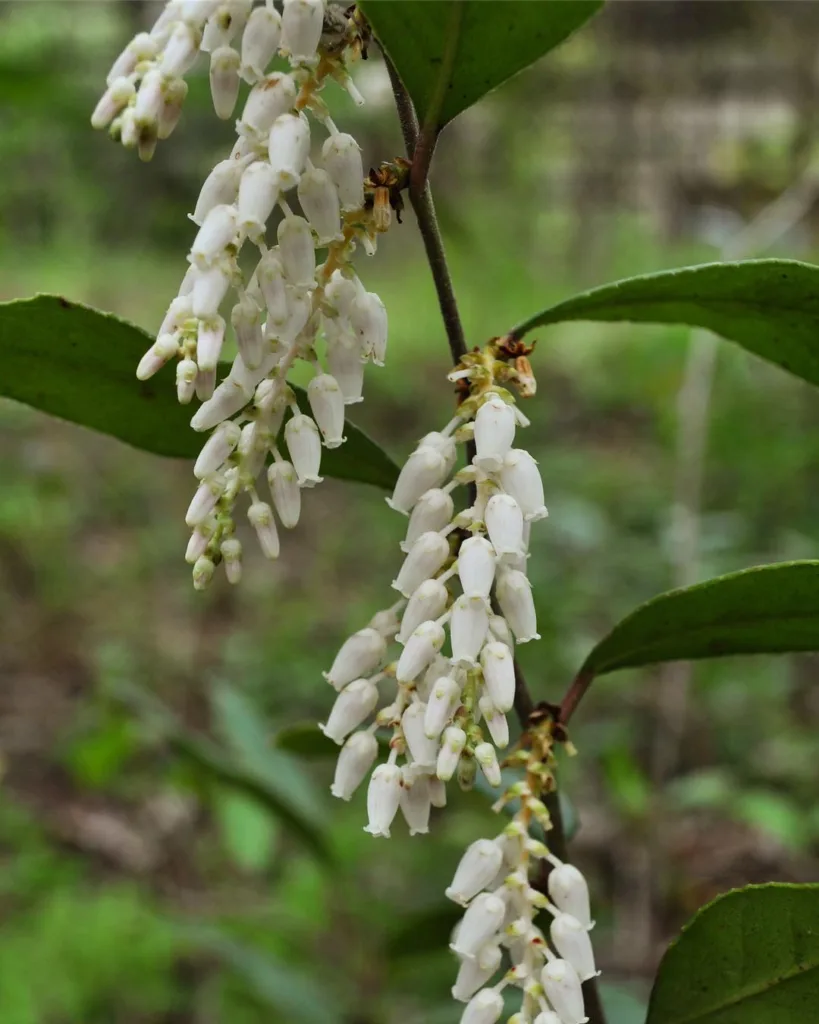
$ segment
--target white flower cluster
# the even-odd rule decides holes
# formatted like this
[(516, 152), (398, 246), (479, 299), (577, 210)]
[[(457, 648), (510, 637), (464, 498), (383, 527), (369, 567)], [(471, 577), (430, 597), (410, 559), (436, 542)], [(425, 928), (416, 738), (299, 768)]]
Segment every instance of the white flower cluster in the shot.
[[(325, 677), (340, 693), (322, 731), (342, 746), (331, 792), (348, 800), (369, 772), (378, 753), (377, 729), (392, 730), (389, 758), (372, 772), (368, 793), (368, 832), (385, 837), (400, 806), (412, 834), (427, 832), (431, 807), (445, 804), (445, 783), (455, 775), (464, 789), (472, 784), (479, 766), (491, 786), (500, 786), (501, 773), (496, 750), (510, 742), (506, 716), (516, 698), (513, 645), (537, 638), (534, 603), (525, 570), (530, 523), (547, 515), (537, 464), (525, 450), (512, 448), (517, 424), (527, 424), (508, 391), (491, 383), (462, 404), (458, 415), (444, 430), (426, 435), (404, 465), (389, 504), (410, 518), (402, 548), (407, 554), (393, 585), (403, 598), (344, 643)], [(476, 453), (471, 463), (446, 483), (456, 464), (456, 444), (474, 440)], [(475, 501), (456, 514), (452, 493), (460, 485), (472, 485)], [(395, 639), (403, 648), (396, 662), (387, 663), (388, 644)], [(394, 688), (385, 705), (378, 711), (380, 684)], [(493, 612), (493, 595), (500, 613)], [(443, 652), (448, 633), (449, 652)]]
[[(241, 578), (241, 545), (235, 534), (233, 506), (242, 491), (250, 496), (248, 516), (267, 558), (279, 556), (276, 516), (284, 528), (294, 528), (300, 513), (300, 489), (320, 482), (321, 444), (331, 449), (343, 443), (344, 406), (361, 400), (365, 361), (383, 365), (387, 339), (387, 312), (376, 294), (367, 292), (350, 266), (358, 242), (372, 255), (378, 234), (389, 226), (389, 206), (366, 204), (361, 150), (353, 137), (337, 130), (319, 93), (328, 78), (336, 79), (358, 98), (345, 67), (362, 45), (353, 21), (320, 0), (284, 0), (281, 16), (270, 2), (254, 9), (250, 0), (171, 0), (150, 33), (138, 35), (115, 62), (106, 91), (91, 120), (99, 128), (112, 122), (119, 137), (147, 156), (176, 123), (185, 89), (182, 77), (202, 50), (211, 53), (211, 87), (218, 116), (231, 116), (242, 79), (252, 86), (236, 127), (238, 139), (230, 157), (217, 164), (203, 185), (191, 219), (199, 228), (188, 257), (189, 269), (159, 328), (157, 339), (138, 365), (138, 379), (147, 379), (174, 358), (179, 402), (203, 401), (190, 422), (195, 431), (213, 431), (193, 467), (199, 483), (185, 518), (193, 533), (186, 553), (197, 589), (207, 586), (220, 560), (231, 583)], [(315, 372), (306, 390), (311, 416), (300, 410), (285, 377), (296, 359), (308, 360)], [(220, 310), (228, 300), (238, 353), (226, 378), (217, 385), (217, 367), (227, 328)], [(310, 113), (327, 130), (319, 164), (312, 163)], [(246, 242), (259, 249), (255, 267), (247, 278), (240, 269), (239, 255)], [(259, 496), (255, 483), (272, 455), (267, 475), (273, 506)], [(277, 208), (282, 212), (275, 247), (267, 247), (267, 224)], [(266, 71), (276, 54), (290, 60), (290, 73)], [(324, 334), (329, 373), (320, 366), (315, 342)], [(289, 461), (281, 455), (276, 442), (283, 423)], [(303, 215), (295, 214), (286, 197), (295, 192)], [(326, 249), (324, 263), (317, 267), (316, 249)], [(241, 31), (241, 49), (230, 46)]]

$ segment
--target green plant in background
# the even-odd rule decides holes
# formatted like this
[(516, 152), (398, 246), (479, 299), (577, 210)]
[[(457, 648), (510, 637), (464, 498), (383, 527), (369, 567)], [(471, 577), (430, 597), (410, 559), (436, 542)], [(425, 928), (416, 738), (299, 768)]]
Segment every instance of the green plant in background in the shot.
[[(343, 745), (332, 791), (348, 799), (385, 749), (368, 787), (368, 831), (386, 836), (400, 808), (413, 833), (426, 833), (431, 806), (446, 803), (444, 783), (455, 775), (464, 791), (477, 782), (514, 815), (495, 840), (477, 840), (467, 851), (446, 894), (467, 909), (451, 944), (461, 961), (453, 995), (465, 1003), (462, 1024), (492, 1024), (505, 1014), (516, 1024), (603, 1024), (590, 937), (592, 922), (585, 880), (568, 862), (555, 770), (569, 720), (596, 677), (617, 669), (678, 659), (819, 649), (817, 563), (799, 562), (756, 568), (660, 596), (626, 618), (589, 654), (559, 706), (536, 700), (514, 658), (515, 644), (539, 638), (526, 563), (529, 525), (545, 516), (540, 476), (527, 451), (511, 447), (525, 421), (514, 398), (535, 396), (527, 335), (536, 328), (573, 320), (678, 323), (707, 328), (816, 385), (819, 269), (779, 259), (707, 265), (620, 281), (553, 305), (473, 351), (466, 343), (426, 180), (441, 129), (487, 92), (551, 49), (595, 12), (596, 2), (419, 3), (372, 0), (347, 13), (314, 0), (285, 0), (284, 6), (174, 1), (151, 33), (139, 35), (118, 60), (93, 120), (146, 158), (175, 125), (187, 89), (183, 77), (201, 49), (211, 53), (211, 85), (217, 114), (230, 117), (243, 79), (251, 86), (232, 157), (216, 167), (199, 198), (189, 273), (155, 340), (128, 324), (65, 300), (43, 297), (0, 308), (0, 340), (12, 369), (0, 384), (5, 395), (162, 455), (193, 456), (197, 450), (177, 407), (150, 384), (132, 385), (133, 366), (142, 380), (177, 358), (176, 391), (182, 405), (200, 397), (193, 428), (215, 430), (195, 463), (199, 487), (188, 513), (195, 584), (204, 588), (222, 561), (232, 583), (241, 575), (233, 505), (241, 492), (250, 495), (249, 517), (269, 558), (280, 549), (273, 507), (259, 498), (256, 481), (266, 464), (273, 504), (283, 527), (297, 525), (301, 487), (319, 483), (320, 438), (330, 451), (321, 467), (326, 474), (392, 489), (391, 506), (410, 516), (404, 563), (393, 583), (402, 597), (349, 639), (326, 675), (340, 693), (321, 734), (291, 730), (271, 749), (252, 709), (225, 686), (213, 696), (226, 750), (182, 726), (166, 708), (141, 691), (117, 685), (114, 693), (199, 772), (251, 802), (227, 804), (222, 827), (254, 832), (252, 865), (265, 863), (273, 837), (252, 813), (265, 805), (319, 857), (327, 857), (320, 803), (288, 751), (324, 756), (332, 740)], [(818, 998), (814, 886), (769, 886), (732, 893), (703, 910), (662, 961), (646, 1022), (812, 1022)], [(426, 248), (454, 363), (459, 400), (399, 471), (375, 443), (349, 425), (343, 446), (344, 406), (360, 399), (363, 360), (383, 360), (387, 322), (380, 300), (363, 289), (350, 264), (356, 245), (371, 251), (402, 205), (407, 192)], [(346, 65), (373, 45), (372, 32), (388, 62), (407, 151), (362, 178), (356, 142), (336, 129), (318, 92), (332, 78), (358, 98)], [(199, 936), (201, 946), (237, 964), (293, 1019), (335, 1019), (302, 985), (283, 1000), (278, 969), (220, 937)], [(229, 288), (236, 293), (231, 317), (239, 352), (230, 369), (217, 364), (226, 328), (219, 310)], [(310, 163), (307, 113), (328, 132), (319, 167)], [(285, 377), (296, 358), (314, 368), (305, 398)], [(283, 212), (276, 248), (268, 249), (264, 228), (277, 204)], [(497, 751), (508, 746), (512, 709), (521, 733), (501, 772)], [(244, 241), (260, 250), (257, 267), (245, 267)], [(305, 217), (296, 217), (284, 195), (295, 188)], [(315, 349), (323, 334), (330, 374), (323, 371)], [(277, 50), (291, 70), (267, 72)], [(457, 444), (466, 449), (466, 464), (446, 483), (457, 463)], [(391, 685), (396, 695), (376, 712), (380, 691)], [(395, 637), (404, 648), (395, 661), (386, 652)], [(453, 495), (460, 486), (467, 500), (456, 514)], [(629, 804), (637, 815), (645, 799), (638, 793)], [(441, 654), (448, 631), (451, 655)]]

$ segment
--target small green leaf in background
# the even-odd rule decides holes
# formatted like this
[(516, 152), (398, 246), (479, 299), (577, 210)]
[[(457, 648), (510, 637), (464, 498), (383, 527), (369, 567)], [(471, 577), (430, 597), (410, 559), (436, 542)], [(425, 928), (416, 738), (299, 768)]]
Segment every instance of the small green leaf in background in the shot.
[(595, 676), (621, 669), (674, 660), (711, 658), (732, 655), (819, 651), (819, 561), (800, 561), (755, 567), (662, 594), (643, 605), (620, 622), (589, 654), (579, 674)]
[(553, 49), (602, 7), (602, 0), (542, 0), (538, 3), (516, 0), (490, 4), (479, 0), (450, 0), (431, 3), (426, 0), (365, 0), (360, 5), (379, 39), (389, 54), (414, 103), (421, 125), (434, 118), (433, 129), (438, 130), (493, 89)]
[(770, 884), (731, 891), (700, 910), (663, 957), (651, 996), (647, 1024), (815, 1024), (819, 1016), (819, 885)]
[(275, 820), (268, 810), (258, 801), (234, 790), (224, 788), (215, 795), (214, 810), (225, 848), (232, 861), (240, 870), (249, 874), (260, 873), (268, 867), (273, 855), (277, 831)]
[(510, 332), (518, 338), (538, 327), (568, 321), (618, 321), (689, 325), (708, 329), (815, 385), (819, 385), (819, 267), (797, 261), (772, 259), (707, 264), (624, 279), (574, 296), (529, 318)]
[[(176, 400), (172, 369), (167, 367), (149, 381), (139, 382), (134, 375), (137, 363), (154, 339), (139, 327), (114, 316), (56, 296), (43, 295), (0, 304), (0, 396), (10, 398), (57, 417), (115, 437), (133, 446), (161, 456), (195, 459), (207, 436), (193, 431), (189, 425), (195, 406), (180, 406)], [(335, 449), (322, 452), (322, 473), (329, 477), (366, 483), (391, 490), (399, 470), (382, 449), (359, 429), (348, 422), (345, 426), (346, 443)], [(294, 387), (300, 406), (308, 408), (304, 390)], [(230, 367), (222, 363), (219, 374), (225, 377)]]
[(337, 758), (340, 748), (337, 744), (322, 733), (315, 722), (300, 722), (285, 727), (276, 733), (273, 742), (276, 748), (306, 759), (320, 759)]

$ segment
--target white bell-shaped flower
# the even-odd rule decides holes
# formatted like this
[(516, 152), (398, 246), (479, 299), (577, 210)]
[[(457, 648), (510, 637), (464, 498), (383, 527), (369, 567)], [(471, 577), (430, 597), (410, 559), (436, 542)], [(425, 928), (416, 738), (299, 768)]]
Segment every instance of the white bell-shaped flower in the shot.
[(322, 161), (337, 189), (342, 208), (346, 211), (355, 210), (363, 207), (364, 201), (363, 180), (364, 174), (360, 147), (352, 135), (337, 132), (326, 140), (322, 149)]
[(454, 438), (449, 434), (438, 431), (433, 431), (426, 434), (420, 441), (418, 447), (432, 447), (443, 456), (447, 468), (446, 471), (449, 475), (457, 460), (457, 448)]
[(263, 553), (266, 558), (273, 560), (278, 558), (280, 550), (279, 540), (272, 508), (266, 502), (253, 502), (248, 511), (248, 518), (256, 533)]
[(317, 167), (310, 167), (302, 174), (298, 184), (297, 193), (301, 207), (317, 236), (320, 244), (327, 244), (340, 236), (340, 205), (337, 191), (327, 171)]
[(242, 298), (233, 308), (231, 314), (231, 322), (235, 333), (238, 349), (247, 368), (253, 370), (259, 366), (263, 357), (263, 338), (261, 320), (261, 312), (249, 294), (245, 294)]
[(279, 194), (279, 184), (277, 174), (267, 161), (261, 160), (252, 163), (246, 168), (241, 178), (238, 195), (238, 222), (240, 231), (256, 243), (263, 240), (266, 224), (278, 200)]
[(194, 465), (194, 475), (197, 479), (202, 480), (217, 471), (232, 453), (238, 445), (241, 431), (239, 426), (235, 422), (228, 421), (219, 425), (204, 445)]
[(499, 605), (518, 643), (525, 643), (530, 640), (540, 640), (540, 635), (537, 631), (537, 620), (534, 601), (532, 597), (532, 587), (525, 575), (518, 569), (507, 569), (500, 577), (496, 590)]
[(276, 175), (280, 187), (284, 192), (297, 184), (306, 164), (310, 147), (310, 130), (308, 121), (303, 115), (286, 113), (276, 118), (270, 129), (268, 144), (268, 154), (270, 163)]
[(203, 320), (210, 320), (216, 317), (220, 306), (226, 295), (231, 283), (231, 275), (228, 269), (220, 264), (205, 269), (197, 276), (191, 296), (192, 311), (194, 316)]
[(424, 718), (424, 732), (428, 738), (436, 740), (441, 734), (460, 704), (461, 689), (456, 680), (449, 676), (443, 676), (438, 678), (431, 688), (426, 707)]
[(224, 491), (224, 479), (220, 477), (211, 477), (200, 483), (189, 505), (185, 518), (186, 524), (191, 527), (199, 526), (210, 516)]
[(475, 746), (474, 755), (476, 761), (480, 767), (489, 785), (496, 788), (500, 786), (502, 780), (501, 771), (496, 750), (492, 743), (484, 742)]
[(578, 919), (568, 913), (558, 912), (551, 923), (550, 932), (555, 947), (560, 956), (570, 963), (577, 973), (581, 981), (586, 981), (597, 975), (591, 941), (588, 930)]
[(483, 989), (477, 993), (467, 1005), (460, 1019), (460, 1024), (496, 1024), (503, 1012), (504, 1002), (500, 993), (492, 989)]
[(503, 749), (509, 745), (509, 728), (506, 716), (494, 706), (487, 693), (479, 699), (479, 709), (484, 719), (494, 745), (499, 749)]
[(303, 288), (313, 286), (316, 267), (315, 258), (315, 248), (312, 233), (308, 222), (303, 218), (296, 216), (286, 216), (279, 224), (277, 235), (284, 272), (289, 282), (296, 287)]
[(336, 448), (343, 442), (344, 414), (344, 398), (339, 385), (335, 378), (329, 374), (323, 373), (312, 378), (307, 387), (307, 395), (314, 418), (324, 438), (325, 445), (329, 448)]
[(413, 763), (427, 769), (434, 767), (437, 757), (439, 745), (437, 738), (429, 738), (425, 733), (424, 726), (426, 707), (422, 702), (414, 702), (407, 707), (402, 716), (401, 725), (405, 740)]
[(485, 598), (462, 595), (454, 602), (450, 623), (450, 632), (453, 662), (471, 666), (476, 664), (478, 655), (484, 643), (488, 629), (488, 617), (487, 602)]
[(399, 805), (403, 816), (409, 828), (410, 836), (429, 833), (429, 819), (432, 805), (428, 775), (416, 773), (411, 765), (404, 765), (402, 771), (402, 784)]
[(502, 847), (497, 843), (488, 839), (478, 839), (467, 847), (456, 869), (452, 884), (444, 891), (447, 897), (462, 906), (467, 906), (472, 899), (490, 885), (502, 867)]
[(194, 64), (198, 55), (200, 37), (193, 27), (179, 20), (174, 28), (162, 54), (159, 67), (163, 75), (171, 78), (184, 75)]
[(471, 903), (464, 914), (454, 941), (450, 947), (458, 956), (473, 957), (493, 938), (503, 922), (506, 912), (506, 902), (497, 895), (486, 893), (479, 893)]
[(215, 112), (218, 118), (225, 120), (231, 118), (238, 96), (240, 82), (239, 71), (241, 61), (239, 53), (229, 46), (223, 46), (213, 51), (211, 55), (210, 70), (209, 74), (212, 98)]
[(514, 639), (508, 624), (502, 615), (490, 614), (489, 627), (490, 633), (492, 638), (503, 643), (513, 651), (514, 649)]
[(487, 472), (498, 472), (502, 467), (504, 459), (514, 439), (515, 429), (515, 418), (513, 406), (506, 403), (499, 395), (491, 394), (477, 411), (474, 423), (474, 440), (476, 449), (475, 464)]
[(395, 764), (379, 764), (371, 775), (367, 796), (368, 824), (364, 830), (375, 836), (390, 837), (390, 827), (399, 807), (401, 790), (401, 770)]
[(324, 6), (323, 0), (284, 0), (283, 6), (281, 47), (295, 61), (309, 61), (315, 57), (323, 30)]
[(190, 359), (183, 359), (178, 362), (176, 369), (177, 401), (181, 404), (189, 404), (194, 396), (198, 372), (198, 368), (196, 362)]
[(215, 259), (222, 256), (227, 246), (234, 242), (238, 229), (238, 212), (234, 206), (227, 204), (221, 204), (212, 208), (204, 219), (191, 248), (192, 258), (201, 266), (207, 266)]
[(193, 565), (200, 557), (204, 556), (210, 540), (210, 535), (204, 525), (193, 529), (185, 554), (185, 561)]
[(285, 460), (277, 461), (270, 464), (267, 471), (267, 477), (275, 509), (283, 526), (288, 529), (294, 528), (299, 521), (301, 508), (301, 496), (295, 469), (291, 463)]
[(399, 512), (408, 514), (426, 491), (439, 485), (446, 475), (446, 464), (442, 455), (432, 447), (421, 446), (410, 455), (401, 470), (391, 498), (386, 500), (390, 507)]
[(401, 643), (406, 643), (416, 628), (425, 621), (437, 619), (444, 611), (448, 598), (448, 592), (445, 584), (436, 579), (427, 579), (420, 584), (412, 594), (402, 617), (401, 627), (396, 639)]
[(158, 42), (148, 32), (142, 32), (133, 38), (115, 60), (107, 76), (106, 83), (109, 87), (117, 79), (131, 74), (139, 62), (151, 60), (156, 56), (159, 48)]
[(572, 965), (564, 959), (554, 959), (547, 962), (541, 971), (541, 979), (547, 998), (558, 1015), (562, 1024), (586, 1024), (589, 1018), (585, 1013), (583, 996), (580, 979)]
[(349, 737), (338, 756), (331, 793), (338, 798), (348, 801), (369, 772), (378, 752), (378, 743), (374, 735), (368, 732), (358, 732)]
[(505, 491), (513, 496), (520, 506), (526, 520), (530, 522), (545, 518), (548, 514), (545, 504), (543, 484), (536, 460), (525, 449), (511, 449), (505, 456), (501, 474), (501, 482)]
[(387, 647), (386, 641), (377, 630), (367, 627), (357, 632), (347, 639), (338, 652), (329, 671), (323, 675), (338, 691), (358, 677), (366, 676), (377, 668), (385, 655)]
[[(353, 303), (358, 296), (365, 294), (363, 287), (355, 274), (349, 272), (349, 266), (346, 274), (339, 268), (335, 269), (325, 287), (324, 297), (330, 316), (339, 320), (342, 324), (348, 320)], [(355, 344), (359, 344), (358, 337)]]
[(439, 488), (431, 488), (420, 497), (412, 511), (405, 539), (401, 545), (401, 550), (407, 552), (420, 535), (429, 531), (436, 532), (443, 529), (452, 520), (454, 511), (454, 503), (450, 494), (446, 491)]
[(562, 911), (573, 916), (587, 929), (592, 927), (593, 923), (591, 919), (589, 891), (587, 883), (583, 875), (574, 865), (558, 862), (548, 876), (548, 890), (553, 903)]
[(211, 429), (224, 420), (234, 415), (242, 409), (252, 398), (252, 391), (244, 386), (230, 376), (215, 389), (211, 398), (203, 403), (191, 419), (191, 427), (197, 431), (203, 431)]
[(239, 183), (245, 166), (243, 162), (227, 159), (218, 163), (209, 174), (201, 188), (194, 212), (191, 218), (195, 224), (201, 226), (205, 218), (215, 206), (232, 204), (238, 195)]
[(198, 367), (204, 372), (215, 370), (219, 360), (225, 336), (225, 322), (223, 318), (217, 315), (207, 319), (200, 319), (197, 326), (197, 346), (196, 353)]
[(367, 679), (360, 678), (352, 682), (341, 691), (334, 704), (326, 723), (320, 726), (321, 731), (340, 746), (347, 736), (361, 725), (369, 716), (378, 702), (378, 690), (374, 683)]
[(510, 556), (518, 556), (523, 548), (523, 516), (519, 505), (512, 496), (504, 493), (499, 493), (492, 496), (487, 503), (484, 518), (489, 538), (500, 560), (505, 561)]
[(285, 275), (282, 262), (276, 250), (270, 249), (262, 258), (258, 264), (255, 277), (268, 313), (268, 323), (284, 325), (289, 315)]
[(407, 641), (401, 654), (396, 667), (396, 680), (400, 683), (411, 682), (426, 669), (443, 645), (445, 637), (444, 627), (435, 621), (427, 621), (420, 624), (413, 632)]
[(444, 731), (441, 748), (439, 752), (436, 764), (436, 775), (441, 781), (446, 782), (452, 778), (456, 770), (467, 739), (466, 734), (462, 729), (456, 726), (449, 726)]
[(287, 296), (288, 312), (287, 320), (283, 326), (271, 332), (271, 336), (277, 338), (285, 345), (291, 345), (306, 326), (312, 310), (311, 297), (309, 293), (288, 287), (286, 292)]
[(167, 139), (173, 132), (179, 122), (189, 87), (183, 78), (175, 78), (165, 82), (163, 92), (163, 106), (157, 127), (157, 138), (161, 140)]
[(327, 333), (327, 357), (328, 367), (331, 373), (337, 380), (343, 396), (345, 404), (355, 404), (362, 401), (365, 365), (354, 342), (349, 344), (340, 338), (331, 339), (330, 334), (326, 329), (327, 321), (325, 321), (325, 333)]
[(299, 487), (311, 487), (323, 480), (319, 475), (321, 455), (321, 442), (319, 432), (315, 422), (308, 416), (300, 413), (291, 417), (285, 426), (284, 434), (289, 453), (297, 474)]
[[(252, 6), (252, 0), (224, 0), (217, 4), (205, 27), (202, 40), (202, 49), (206, 52), (210, 52), (219, 47), (227, 45), (244, 27)], [(182, 13), (187, 8), (189, 17), (195, 19), (196, 24), (201, 21), (201, 9), (213, 6), (208, 0), (204, 3), (194, 0), (183, 0)]]
[(396, 579), (391, 585), (405, 597), (410, 597), (424, 581), (437, 574), (449, 557), (450, 549), (448, 540), (437, 533), (429, 532), (421, 535), (406, 556)]
[(384, 365), (388, 332), (388, 321), (386, 308), (378, 295), (372, 292), (367, 292), (356, 297), (350, 308), (349, 315), (350, 324), (358, 340), (362, 354), (370, 358), (377, 365)]
[(514, 660), (512, 653), (507, 644), (494, 640), (485, 644), (480, 655), (480, 661), (487, 692), (493, 705), (498, 711), (505, 713), (513, 707), (515, 694), (515, 683)]
[(502, 959), (502, 952), (499, 945), (493, 943), (487, 945), (480, 950), (474, 958), (464, 958), (461, 962), (455, 984), (451, 990), (453, 998), (461, 1002), (468, 1002), (476, 992), (486, 984), (499, 969)]
[(464, 593), (467, 597), (477, 597), (488, 598), (494, 581), (496, 556), (493, 544), (483, 536), (477, 535), (466, 539), (461, 545), (458, 555), (458, 573)]
[(176, 334), (160, 334), (155, 342), (142, 357), (137, 367), (136, 376), (138, 380), (148, 380), (171, 359), (179, 354), (179, 343)]
[(135, 88), (132, 82), (126, 77), (122, 76), (115, 79), (111, 82), (95, 108), (91, 118), (92, 127), (99, 130), (108, 126), (111, 122), (129, 103), (135, 94)]
[(289, 74), (274, 72), (261, 80), (251, 89), (243, 110), (240, 125), (246, 125), (262, 136), (269, 132), (277, 118), (291, 111), (295, 103), (298, 91), (296, 83)]
[(263, 6), (254, 9), (251, 13), (242, 36), (241, 55), (241, 63), (245, 72), (250, 71), (254, 76), (261, 78), (279, 46), (282, 26), (281, 17), (273, 7)]
[(558, 1014), (550, 1010), (540, 1012), (534, 1020), (534, 1024), (563, 1024)]
[(136, 95), (133, 111), (135, 120), (140, 128), (155, 128), (163, 105), (163, 80), (162, 75), (158, 68), (152, 68), (143, 77)]

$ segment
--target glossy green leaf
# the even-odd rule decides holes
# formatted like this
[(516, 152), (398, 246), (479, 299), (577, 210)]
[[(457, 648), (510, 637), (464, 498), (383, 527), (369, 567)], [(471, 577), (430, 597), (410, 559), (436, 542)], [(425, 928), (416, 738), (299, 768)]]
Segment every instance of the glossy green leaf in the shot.
[(621, 669), (674, 660), (700, 659), (732, 655), (819, 651), (819, 561), (801, 561), (756, 567), (662, 594), (643, 605), (620, 622), (591, 652), (581, 670), (581, 674), (595, 676)]
[[(56, 296), (44, 295), (0, 304), (0, 394), (50, 414), (115, 437), (135, 447), (166, 457), (195, 458), (204, 442), (203, 436), (188, 426), (194, 408), (180, 406), (176, 401), (172, 367), (167, 367), (149, 381), (141, 382), (135, 378), (135, 366), (154, 339), (143, 330), (117, 317)], [(385, 452), (360, 430), (349, 423), (345, 426), (346, 443), (336, 449), (323, 451), (322, 472), (325, 476), (368, 483), (390, 490), (399, 470)], [(295, 387), (299, 403), (306, 409), (306, 395)]]
[(770, 884), (731, 891), (700, 910), (663, 957), (651, 996), (647, 1024), (816, 1024), (819, 996), (819, 885)]
[(602, 7), (602, 0), (542, 0), (536, 4), (525, 0), (506, 0), (502, 3), (487, 3), (482, 0), (365, 0), (360, 5), (396, 67), (414, 103), (420, 122), (437, 130), (502, 83), (553, 49)]
[(819, 267), (791, 260), (769, 259), (729, 263), (713, 263), (625, 279), (572, 297), (533, 316), (511, 332), (519, 338), (535, 328), (566, 321), (619, 321), (690, 325), (708, 329), (812, 383), (819, 384)]

